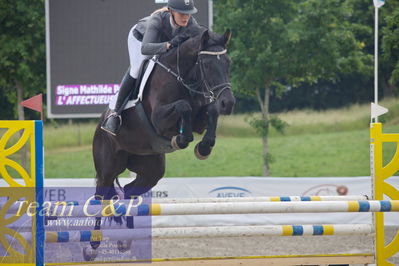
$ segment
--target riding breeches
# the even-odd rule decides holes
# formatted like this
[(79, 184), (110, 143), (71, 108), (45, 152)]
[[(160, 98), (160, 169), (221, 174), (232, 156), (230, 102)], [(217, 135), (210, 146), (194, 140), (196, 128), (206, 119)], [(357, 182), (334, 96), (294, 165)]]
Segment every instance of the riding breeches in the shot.
[(143, 55), (141, 52), (141, 42), (138, 40), (136, 38), (133, 34), (133, 31), (136, 26), (137, 25), (133, 26), (129, 32), (128, 37), (128, 48), (130, 64), (130, 76), (133, 78), (137, 79), (142, 62), (146, 59), (150, 57), (151, 56)]

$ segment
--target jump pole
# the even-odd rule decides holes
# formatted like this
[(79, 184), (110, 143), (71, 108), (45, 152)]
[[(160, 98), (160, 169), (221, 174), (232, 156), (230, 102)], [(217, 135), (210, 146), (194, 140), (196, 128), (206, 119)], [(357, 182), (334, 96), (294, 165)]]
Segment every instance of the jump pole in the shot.
[[(210, 203), (241, 202), (294, 202), (299, 201), (303, 202), (314, 201), (352, 201), (369, 200), (368, 196), (364, 195), (359, 196), (286, 196), (264, 197), (248, 197), (226, 198), (175, 198), (155, 199), (150, 202), (162, 204), (169, 203), (181, 204), (184, 203)], [(96, 205), (122, 204), (124, 205), (135, 204), (138, 200), (120, 200), (116, 201), (106, 200), (89, 200), (85, 201), (46, 201), (45, 203), (53, 206), (57, 206), (60, 208), (63, 206), (73, 206)], [(17, 201), (7, 208), (7, 213), (16, 213), (27, 202)], [(7, 201), (0, 201), (0, 209), (4, 207)]]
[[(68, 231), (46, 231), (45, 243), (52, 243), (80, 242), (99, 241), (114, 241), (134, 239), (165, 239), (188, 238), (208, 238), (231, 237), (250, 237), (281, 236), (315, 236), (338, 235), (364, 235), (374, 233), (373, 227), (369, 224), (333, 224), (331, 225), (273, 225), (251, 226), (219, 226), (197, 227), (154, 228), (140, 229), (94, 230)], [(20, 233), (25, 239), (30, 240), (32, 235), (29, 233)]]
[(173, 203), (141, 205), (137, 207), (131, 207), (124, 205), (110, 205), (68, 206), (62, 209), (49, 210), (50, 214), (55, 217), (73, 218), (78, 217), (92, 217), (133, 216), (152, 216), (175, 215), (201, 215), (224, 214), (247, 214), (288, 213), (310, 213), (353, 212), (399, 212), (399, 200), (391, 200), (393, 201), (383, 200), (380, 201), (374, 200), (368, 201), (350, 201), (310, 202), (244, 202), (200, 203), (185, 203), (179, 204)]

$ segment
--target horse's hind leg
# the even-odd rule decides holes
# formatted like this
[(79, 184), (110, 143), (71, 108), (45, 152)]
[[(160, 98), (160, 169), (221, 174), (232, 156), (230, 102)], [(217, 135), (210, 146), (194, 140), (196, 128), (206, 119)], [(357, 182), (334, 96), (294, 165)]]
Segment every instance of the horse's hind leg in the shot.
[(130, 183), (124, 186), (124, 195), (125, 199), (131, 199), (132, 197), (141, 195), (147, 192), (157, 184), (159, 180), (163, 177), (165, 170), (165, 154), (158, 154), (156, 155), (130, 155), (128, 162), (128, 169), (133, 172), (137, 174), (136, 178)]
[[(128, 164), (127, 168), (131, 171), (137, 174), (136, 178), (130, 183), (124, 186), (124, 195), (125, 199), (131, 199), (137, 196), (139, 196), (147, 192), (157, 184), (159, 180), (163, 177), (165, 170), (165, 154), (160, 154), (158, 155), (148, 155), (146, 156), (132, 155), (129, 157)], [(125, 252), (130, 249), (133, 240), (125, 240), (123, 241), (118, 241), (118, 251)], [(134, 228), (134, 216), (127, 216), (126, 219), (128, 228)]]
[[(127, 152), (120, 151), (115, 153), (112, 143), (104, 135), (104, 133), (97, 128), (94, 138), (93, 145), (93, 155), (96, 172), (96, 189), (95, 198), (99, 200), (108, 200), (113, 198), (117, 193), (114, 186), (114, 182), (118, 175), (126, 169), (128, 156)], [(84, 249), (83, 253), (85, 260), (93, 260), (96, 254)], [(96, 221), (94, 230), (101, 230), (101, 217), (95, 217)], [(93, 250), (98, 248), (100, 244), (100, 241), (91, 241), (90, 244)], [(114, 217), (115, 222), (121, 223), (121, 217)]]

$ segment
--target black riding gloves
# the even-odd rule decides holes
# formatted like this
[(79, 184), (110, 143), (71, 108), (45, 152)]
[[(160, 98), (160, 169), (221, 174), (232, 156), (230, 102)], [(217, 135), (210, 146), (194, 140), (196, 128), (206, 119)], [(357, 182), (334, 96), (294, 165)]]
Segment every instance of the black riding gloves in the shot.
[(190, 38), (190, 36), (185, 34), (180, 34), (176, 36), (171, 40), (168, 42), (170, 43), (172, 47), (176, 47), (178, 46), (185, 41)]

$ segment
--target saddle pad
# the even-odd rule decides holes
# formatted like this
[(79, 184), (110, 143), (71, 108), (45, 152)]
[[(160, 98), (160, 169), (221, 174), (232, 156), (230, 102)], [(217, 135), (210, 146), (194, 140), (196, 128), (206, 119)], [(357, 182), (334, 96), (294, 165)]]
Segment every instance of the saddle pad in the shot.
[[(124, 108), (124, 110), (135, 106), (137, 102), (142, 100), (142, 97), (145, 86), (148, 79), (154, 67), (155, 63), (154, 61), (150, 59), (146, 70), (144, 74), (140, 84), (139, 91), (137, 99), (133, 99), (128, 101), (128, 102)], [(118, 95), (118, 91), (112, 98), (110, 101), (109, 106), (109, 108), (113, 110), (115, 108), (116, 102)]]

